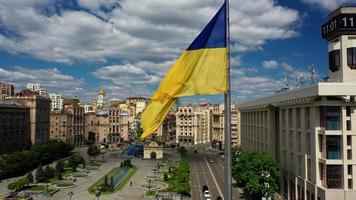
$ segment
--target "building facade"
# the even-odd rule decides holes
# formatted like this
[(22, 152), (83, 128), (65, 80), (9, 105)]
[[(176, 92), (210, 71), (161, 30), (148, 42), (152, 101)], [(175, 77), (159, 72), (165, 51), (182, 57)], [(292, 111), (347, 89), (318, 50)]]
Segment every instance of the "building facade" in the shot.
[(72, 121), (71, 123), (73, 127), (72, 132), (72, 138), (71, 140), (74, 145), (81, 145), (85, 144), (87, 137), (85, 130), (85, 114), (84, 109), (85, 108), (80, 105), (80, 100), (76, 98), (72, 98), (74, 99), (66, 99), (65, 98), (63, 107), (64, 105), (63, 111), (72, 115)]
[(5, 100), (5, 98), (10, 96), (14, 95), (14, 86), (11, 84), (5, 83), (0, 81), (0, 101), (3, 100)]
[[(241, 112), (241, 135), (242, 147), (247, 150), (258, 150), (266, 152), (272, 155), (278, 160), (282, 173), (280, 183), (281, 193), (286, 199), (327, 200), (350, 200), (356, 198), (356, 150), (355, 146), (356, 140), (356, 61), (356, 39), (354, 35), (356, 31), (347, 27), (342, 23), (338, 27), (345, 26), (342, 30), (335, 27), (331, 34), (323, 25), (323, 37), (328, 41), (329, 61), (329, 77), (328, 82), (321, 82), (291, 90), (285, 91), (263, 98), (241, 104), (239, 108)], [(350, 17), (356, 16), (356, 7), (341, 7), (329, 16), (330, 20), (326, 25), (336, 22), (335, 19), (340, 19), (340, 22), (346, 21), (346, 25)]]
[(46, 96), (47, 94), (47, 89), (40, 83), (28, 83), (26, 86), (27, 89), (37, 93), (42, 96)]
[(0, 153), (3, 153), (15, 151), (20, 151), (31, 145), (30, 120), (30, 115), (29, 108), (22, 105), (18, 103), (16, 103), (9, 101), (4, 102), (0, 102)]
[(51, 111), (56, 110), (62, 110), (63, 108), (63, 100), (62, 96), (54, 93), (50, 93), (49, 96), (51, 100)]
[(51, 100), (47, 97), (41, 96), (36, 92), (26, 89), (18, 93), (13, 96), (8, 97), (7, 100), (8, 100), (22, 104), (30, 109), (30, 123), (31, 143), (47, 143), (49, 140), (50, 114), (50, 104)]
[(50, 139), (60, 140), (74, 143), (73, 132), (73, 127), (74, 129), (73, 123), (74, 121), (72, 112), (62, 109), (64, 110), (55, 110), (51, 112), (50, 121)]

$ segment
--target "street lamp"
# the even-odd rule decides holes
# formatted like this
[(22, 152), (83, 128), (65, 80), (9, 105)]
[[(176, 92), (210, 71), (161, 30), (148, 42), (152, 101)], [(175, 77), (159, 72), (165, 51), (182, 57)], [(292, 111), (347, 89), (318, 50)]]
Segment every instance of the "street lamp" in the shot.
[(72, 191), (68, 193), (69, 199), (71, 200), (74, 193)]
[(151, 179), (148, 179), (148, 183), (149, 185), (148, 186), (149, 192), (150, 194), (151, 183)]

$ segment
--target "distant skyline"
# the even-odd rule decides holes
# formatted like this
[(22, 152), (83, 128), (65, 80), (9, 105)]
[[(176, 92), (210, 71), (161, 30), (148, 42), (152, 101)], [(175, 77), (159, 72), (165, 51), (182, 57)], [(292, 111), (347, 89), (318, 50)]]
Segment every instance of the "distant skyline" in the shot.
[[(124, 99), (130, 96), (142, 96), (150, 98), (164, 75), (177, 58), (209, 21), (223, 2), (223, 0), (183, 0), (179, 1), (145, 0), (14, 0), (0, 2), (0, 80), (14, 84), (17, 91), (25, 88), (28, 82), (41, 82), (47, 87), (48, 92), (61, 94), (66, 97), (78, 96), (84, 101), (89, 102), (96, 97), (100, 86), (104, 87), (108, 98)], [(323, 0), (257, 0), (253, 1), (235, 0), (231, 2), (232, 70), (232, 99), (234, 103), (256, 98), (270, 94), (274, 91), (283, 87), (285, 74), (292, 85), (297, 76), (305, 72), (304, 80), (311, 80), (307, 71), (312, 64), (316, 67), (316, 76), (317, 80), (328, 75), (327, 42), (321, 38), (321, 25), (327, 20), (328, 14), (342, 3), (351, 3), (352, 0), (329, 1)], [(201, 96), (182, 99), (182, 103), (207, 102), (217, 103), (223, 101), (223, 95)]]

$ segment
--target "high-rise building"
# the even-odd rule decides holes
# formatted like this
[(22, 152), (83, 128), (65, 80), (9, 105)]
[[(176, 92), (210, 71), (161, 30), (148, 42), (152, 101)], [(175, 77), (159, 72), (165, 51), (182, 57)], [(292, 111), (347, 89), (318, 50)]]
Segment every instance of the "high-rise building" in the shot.
[(31, 145), (30, 122), (30, 116), (29, 107), (24, 106), (21, 104), (9, 101), (0, 101), (0, 153), (3, 153), (15, 151), (20, 151)]
[(14, 93), (14, 86), (11, 84), (5, 83), (0, 81), (0, 101), (3, 100), (5, 100), (5, 98), (13, 95)]
[(26, 89), (18, 93), (13, 96), (8, 97), (7, 100), (19, 103), (29, 108), (30, 110), (30, 123), (31, 143), (45, 143), (49, 141), (50, 114), (50, 104), (51, 100), (44, 96), (40, 96), (39, 93)]
[(47, 89), (40, 83), (28, 83), (26, 86), (26, 88), (34, 92), (38, 92), (39, 95), (43, 96), (47, 95)]
[(62, 96), (54, 93), (50, 93), (49, 96), (51, 100), (51, 111), (56, 110), (62, 110), (63, 108), (63, 100)]
[(324, 82), (319, 82), (314, 84), (280, 92), (270, 96), (244, 103), (239, 106), (241, 114), (241, 146), (246, 150), (258, 150), (267, 152), (277, 159), (282, 172), (280, 183), (280, 190), (285, 199), (352, 200), (356, 197), (356, 140), (356, 128), (356, 30), (353, 23), (356, 18), (356, 7), (341, 7), (329, 15), (329, 21), (321, 27), (323, 36), (328, 42), (329, 62), (329, 78)]

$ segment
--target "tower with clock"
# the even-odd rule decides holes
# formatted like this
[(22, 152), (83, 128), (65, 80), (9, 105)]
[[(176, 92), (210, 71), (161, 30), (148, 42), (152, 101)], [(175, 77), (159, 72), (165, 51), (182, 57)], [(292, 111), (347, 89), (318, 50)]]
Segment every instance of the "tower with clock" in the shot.
[(356, 7), (341, 7), (330, 14), (328, 22), (322, 25), (322, 37), (328, 41), (329, 65), (329, 77), (331, 82), (341, 82), (345, 83), (350, 82), (356, 82)]

